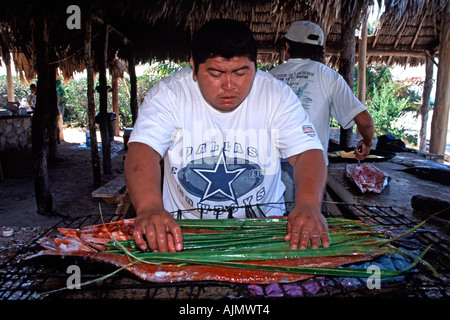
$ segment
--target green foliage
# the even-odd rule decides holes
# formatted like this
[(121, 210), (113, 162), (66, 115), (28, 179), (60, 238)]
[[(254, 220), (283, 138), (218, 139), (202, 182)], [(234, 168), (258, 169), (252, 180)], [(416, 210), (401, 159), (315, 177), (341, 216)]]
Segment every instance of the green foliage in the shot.
[[(396, 122), (406, 111), (415, 109), (419, 100), (420, 102), (420, 96), (409, 86), (401, 82), (397, 82), (393, 81), (392, 73), (390, 68), (384, 65), (371, 65), (367, 67), (366, 76), (367, 89), (366, 94), (366, 106), (370, 113), (374, 121), (377, 135), (390, 134), (397, 138), (403, 138), (405, 129), (396, 127)], [(357, 90), (357, 68), (355, 68), (355, 84), (354, 89), (355, 95)]]
[(408, 99), (400, 97), (397, 93), (399, 84), (392, 82), (386, 82), (388, 83), (383, 83), (379, 89), (374, 85), (372, 92), (372, 99), (368, 102), (367, 107), (375, 123), (376, 131), (379, 135), (386, 134), (390, 134), (396, 138), (402, 138), (404, 130), (405, 129), (396, 127), (394, 122), (405, 112), (408, 107)]
[[(390, 68), (384, 65), (371, 65), (367, 67), (366, 76), (366, 83), (368, 88), (376, 88), (379, 92), (383, 85), (392, 81), (393, 78), (392, 73)], [(374, 89), (367, 91), (366, 99), (370, 101), (372, 98), (374, 93)]]
[(257, 69), (261, 70), (265, 72), (269, 72), (272, 69), (278, 65), (279, 64), (264, 64), (264, 65), (260, 63), (257, 64)]
[[(62, 92), (64, 92), (64, 98), (60, 100), (65, 104), (65, 114), (64, 119), (67, 125), (74, 126), (79, 126), (83, 127), (88, 125), (87, 103), (87, 81), (86, 77), (81, 77), (62, 85)], [(160, 62), (153, 61), (149, 68), (144, 73), (144, 75), (137, 77), (137, 95), (138, 105), (141, 104), (150, 88), (160, 80), (175, 71), (187, 65), (188, 64), (177, 64), (173, 62)], [(118, 87), (119, 124), (122, 129), (128, 127), (132, 127), (132, 116), (130, 108), (130, 91), (131, 85), (128, 75), (125, 75), (124, 78), (119, 80)], [(108, 97), (108, 111), (112, 112), (111, 99), (111, 95), (109, 92)], [(95, 91), (95, 99), (97, 111), (98, 109), (99, 94)], [(108, 85), (111, 85), (109, 78)], [(94, 86), (98, 85), (97, 81)]]
[(83, 127), (88, 126), (87, 96), (87, 82), (86, 77), (81, 77), (83, 78), (74, 79), (66, 83), (62, 83), (61, 86), (60, 92), (63, 92), (63, 99), (60, 98), (60, 104), (64, 109), (64, 116), (63, 120), (66, 125), (76, 127)]
[(153, 83), (154, 84), (163, 78), (167, 77), (168, 76), (173, 72), (178, 70), (189, 65), (189, 64), (184, 62), (178, 63), (176, 63), (172, 61), (168, 61), (160, 62), (156, 60), (152, 60), (150, 66), (145, 72), (146, 75), (150, 76), (151, 79)]

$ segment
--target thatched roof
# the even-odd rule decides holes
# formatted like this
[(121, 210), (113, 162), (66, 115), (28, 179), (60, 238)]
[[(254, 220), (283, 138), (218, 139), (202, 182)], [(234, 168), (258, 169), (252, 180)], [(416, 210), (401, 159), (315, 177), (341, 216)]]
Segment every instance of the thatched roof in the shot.
[(388, 0), (386, 6), (386, 11), (381, 17), (374, 35), (368, 38), (368, 48), (374, 51), (396, 51), (396, 56), (385, 55), (380, 57), (371, 56), (369, 61), (374, 61), (390, 65), (394, 64), (414, 66), (425, 63), (425, 59), (424, 52), (437, 53), (439, 49), (439, 43), (443, 10), (446, 4), (448, 6), (448, 0), (424, 0), (420, 1), (402, 0)]
[[(321, 25), (326, 35), (326, 51), (334, 56), (330, 63), (336, 63), (340, 48), (341, 8), (352, 8), (356, 0), (343, 0), (339, 1), (315, 0), (292, 1), (288, 0), (254, 1), (234, 0), (176, 0), (162, 1), (126, 0), (118, 2), (93, 0), (89, 1), (65, 1), (51, 2), (14, 0), (4, 1), (0, 15), (0, 42), (2, 59), (7, 58), (5, 52), (12, 51), (16, 70), (20, 70), (24, 79), (33, 79), (36, 73), (34, 66), (35, 58), (33, 43), (33, 32), (37, 19), (45, 19), (45, 24), (49, 30), (49, 41), (55, 55), (50, 60), (58, 65), (64, 78), (70, 78), (74, 72), (84, 70), (84, 23), (81, 30), (69, 30), (66, 26), (66, 21), (69, 16), (66, 12), (68, 5), (77, 4), (81, 8), (83, 23), (86, 18), (92, 16), (109, 25), (116, 31), (109, 38), (109, 64), (126, 68), (124, 63), (117, 64), (117, 57), (125, 61), (131, 50), (135, 53), (136, 62), (147, 62), (153, 58), (162, 59), (185, 60), (189, 58), (189, 48), (192, 35), (205, 21), (218, 17), (231, 18), (247, 22), (252, 30), (259, 45), (261, 59), (265, 61), (277, 61), (279, 52), (277, 44), (293, 21), (308, 19)], [(379, 56), (370, 56), (370, 61), (390, 64), (413, 65), (424, 63), (424, 51), (435, 51), (439, 43), (441, 12), (448, 0), (385, 0), (385, 12), (381, 17), (379, 26), (374, 35), (369, 37), (368, 44), (369, 54), (375, 51), (383, 54)], [(97, 38), (99, 27), (94, 20), (93, 29), (93, 42), (94, 58), (98, 43)], [(362, 0), (368, 5), (373, 4), (373, 0)], [(120, 35), (125, 36), (129, 43), (124, 45), (124, 39)], [(398, 52), (391, 58), (393, 50)]]

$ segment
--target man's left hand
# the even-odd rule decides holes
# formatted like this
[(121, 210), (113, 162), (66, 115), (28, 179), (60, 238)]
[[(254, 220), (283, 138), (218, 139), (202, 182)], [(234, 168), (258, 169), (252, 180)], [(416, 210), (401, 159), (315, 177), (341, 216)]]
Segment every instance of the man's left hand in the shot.
[(321, 243), (324, 248), (329, 247), (330, 242), (327, 229), (327, 224), (325, 219), (316, 206), (300, 206), (293, 209), (289, 214), (287, 221), (287, 234), (284, 241), (290, 241), (290, 247), (292, 250), (301, 249), (306, 249), (310, 241), (312, 249), (318, 249)]

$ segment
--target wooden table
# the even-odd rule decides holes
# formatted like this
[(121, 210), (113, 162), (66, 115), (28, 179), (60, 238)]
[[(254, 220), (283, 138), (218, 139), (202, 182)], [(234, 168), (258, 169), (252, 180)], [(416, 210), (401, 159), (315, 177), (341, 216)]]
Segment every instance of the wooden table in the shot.
[[(387, 173), (391, 178), (387, 187), (379, 194), (371, 192), (363, 193), (352, 183), (346, 175), (345, 168), (347, 163), (330, 163), (328, 167), (327, 187), (331, 189), (344, 203), (368, 206), (391, 206), (397, 211), (408, 215), (413, 218), (412, 211), (411, 200), (414, 195), (418, 195), (450, 201), (450, 186), (427, 180), (422, 179), (410, 173), (399, 171), (408, 167), (404, 165), (416, 161), (422, 162), (426, 160), (421, 155), (405, 152), (401, 152), (389, 161), (371, 163), (377, 168)], [(416, 216), (413, 220), (417, 220)]]

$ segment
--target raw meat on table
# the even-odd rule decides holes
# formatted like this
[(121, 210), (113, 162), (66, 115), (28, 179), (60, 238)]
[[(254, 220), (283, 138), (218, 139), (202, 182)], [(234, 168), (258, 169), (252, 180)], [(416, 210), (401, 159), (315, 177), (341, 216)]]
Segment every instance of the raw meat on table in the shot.
[(390, 177), (384, 172), (380, 170), (373, 165), (368, 163), (364, 163), (360, 164), (346, 164), (346, 170), (347, 176), (355, 183), (362, 193), (369, 192), (381, 193), (388, 184)]

